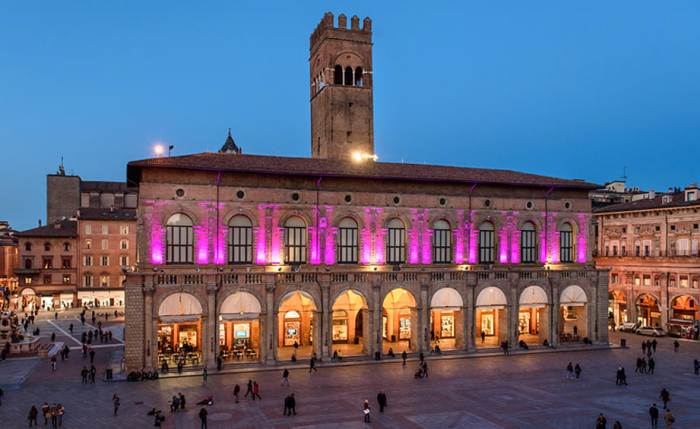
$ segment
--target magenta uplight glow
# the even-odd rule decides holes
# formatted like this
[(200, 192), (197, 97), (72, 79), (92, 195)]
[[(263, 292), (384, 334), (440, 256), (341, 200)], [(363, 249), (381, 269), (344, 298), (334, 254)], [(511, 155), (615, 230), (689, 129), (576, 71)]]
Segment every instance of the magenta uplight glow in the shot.
[(577, 247), (577, 262), (582, 263), (587, 263), (587, 240), (586, 236), (587, 226), (587, 220), (585, 214), (580, 213), (577, 215), (578, 219), (578, 224)]
[(455, 240), (454, 254), (455, 264), (464, 264), (464, 210), (457, 210), (457, 225), (453, 228)]

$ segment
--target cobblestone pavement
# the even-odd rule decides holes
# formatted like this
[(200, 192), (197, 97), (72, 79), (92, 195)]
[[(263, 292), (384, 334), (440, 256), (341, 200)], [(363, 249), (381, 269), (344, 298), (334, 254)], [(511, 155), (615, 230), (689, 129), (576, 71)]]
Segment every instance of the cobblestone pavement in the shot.
[[(692, 360), (700, 355), (700, 343), (682, 341), (680, 353), (674, 353), (671, 339), (661, 339), (656, 356), (657, 370), (655, 375), (634, 374), (634, 361), (641, 352), (639, 336), (627, 334), (629, 349), (550, 353), (462, 359), (429, 360), (429, 379), (414, 380), (415, 361), (403, 368), (400, 363), (365, 364), (339, 367), (320, 367), (316, 374), (303, 369), (291, 370), (291, 387), (281, 387), (281, 370), (216, 375), (213, 370), (205, 387), (200, 376), (172, 378), (136, 383), (119, 382), (82, 385), (78, 373), (84, 362), (76, 351), (67, 362), (59, 362), (59, 372), (52, 376), (45, 360), (18, 360), (0, 363), (0, 380), (6, 393), (0, 412), (0, 428), (26, 427), (26, 415), (31, 403), (39, 406), (45, 401), (62, 402), (66, 409), (63, 428), (144, 428), (154, 426), (146, 412), (153, 407), (161, 408), (167, 416), (163, 428), (199, 428), (197, 401), (208, 395), (214, 395), (214, 405), (208, 408), (210, 428), (322, 428), (337, 429), (371, 427), (362, 423), (361, 404), (367, 398), (373, 407), (371, 428), (479, 428), (492, 429), (593, 428), (599, 411), (607, 415), (609, 428), (618, 419), (625, 428), (649, 428), (647, 410), (653, 401), (660, 405), (657, 394), (665, 386), (671, 393), (670, 407), (677, 418), (676, 428), (700, 428), (700, 408), (697, 403), (700, 390), (700, 376), (693, 375)], [(262, 400), (244, 400), (237, 404), (232, 401), (232, 386), (238, 382), (244, 390), (249, 377), (260, 382)], [(177, 392), (185, 393), (188, 401), (187, 410), (171, 415), (168, 409), (168, 399)], [(283, 397), (293, 391), (297, 399), (297, 417), (283, 417)], [(583, 372), (581, 380), (566, 380), (564, 368), (569, 361), (582, 364)], [(622, 364), (628, 373), (629, 387), (615, 386), (615, 369)], [(384, 414), (377, 412), (376, 395), (380, 388), (386, 391), (389, 406)], [(117, 348), (97, 350), (98, 369), (103, 367)], [(122, 399), (118, 418), (112, 416), (111, 399), (115, 391)], [(4, 372), (26, 374), (15, 378), (1, 376)], [(617, 342), (618, 334), (612, 334), (612, 340)]]

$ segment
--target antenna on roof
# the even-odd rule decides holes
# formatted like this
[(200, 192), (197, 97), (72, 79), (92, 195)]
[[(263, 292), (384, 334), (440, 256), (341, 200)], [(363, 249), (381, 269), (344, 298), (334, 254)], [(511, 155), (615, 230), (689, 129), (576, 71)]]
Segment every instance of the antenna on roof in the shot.
[(56, 174), (63, 176), (65, 176), (65, 172), (63, 156), (61, 156), (61, 161), (59, 165), (58, 173)]
[(622, 178), (622, 180), (626, 182), (627, 180), (627, 176), (626, 171), (627, 167), (625, 165), (623, 168), (623, 174), (621, 178)]

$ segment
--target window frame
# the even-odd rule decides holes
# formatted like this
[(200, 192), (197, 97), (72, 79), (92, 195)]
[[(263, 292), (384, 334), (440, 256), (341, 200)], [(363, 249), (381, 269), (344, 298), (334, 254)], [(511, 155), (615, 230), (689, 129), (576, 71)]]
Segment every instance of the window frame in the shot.
[[(253, 239), (252, 222), (245, 216), (235, 216), (229, 221), (228, 230), (228, 264), (234, 265), (251, 264), (253, 260)], [(236, 218), (243, 218), (247, 221), (248, 225), (234, 225)]]
[[(336, 236), (336, 263), (341, 264), (355, 264), (359, 263), (359, 227), (356, 221), (350, 218), (344, 218), (338, 225)], [(353, 226), (349, 226), (349, 221), (353, 222)]]
[[(400, 219), (394, 219), (389, 222), (387, 230), (386, 247), (386, 264), (396, 265), (403, 264), (406, 262), (406, 230), (405, 225)], [(399, 227), (399, 222), (401, 226)]]
[[(562, 224), (559, 230), (559, 263), (574, 263), (574, 254), (573, 232), (574, 228), (570, 223), (566, 222), (567, 223)], [(617, 256), (617, 246), (613, 246), (613, 256)], [(566, 227), (570, 228), (567, 230), (563, 229)]]
[[(535, 225), (531, 222), (526, 222), (522, 227), (520, 231), (520, 262), (526, 264), (533, 264), (537, 262), (537, 230)], [(528, 226), (533, 229), (524, 229)]]
[(448, 264), (452, 263), (452, 232), (449, 223), (443, 220), (438, 220), (433, 226), (433, 231), (431, 242), (431, 256), (433, 264)]
[[(165, 230), (166, 252), (166, 264), (170, 265), (181, 264), (194, 264), (194, 230), (193, 225), (194, 223), (190, 217), (181, 213), (177, 213), (170, 216), (166, 224)], [(173, 219), (180, 215), (183, 219)], [(174, 222), (184, 222), (184, 224), (177, 224)]]
[[(305, 264), (307, 260), (308, 240), (306, 223), (300, 218), (296, 217), (288, 218), (284, 225), (284, 253), (285, 263), (294, 265), (299, 264)], [(291, 225), (293, 220), (298, 219), (304, 226), (295, 225)]]
[[(495, 226), (490, 222), (483, 222), (479, 225), (478, 232), (478, 255), (480, 264), (493, 264), (495, 261)], [(482, 229), (482, 227), (488, 225), (491, 229)]]

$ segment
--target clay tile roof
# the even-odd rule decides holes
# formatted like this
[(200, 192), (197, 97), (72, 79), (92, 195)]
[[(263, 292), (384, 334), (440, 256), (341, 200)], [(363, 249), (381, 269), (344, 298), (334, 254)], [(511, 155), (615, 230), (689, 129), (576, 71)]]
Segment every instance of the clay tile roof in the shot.
[(82, 220), (136, 220), (136, 209), (120, 208), (116, 208), (112, 209), (108, 208), (80, 208), (79, 211), (78, 218)]
[(291, 175), (359, 178), (379, 180), (423, 181), (434, 182), (458, 182), (470, 184), (496, 184), (522, 186), (555, 187), (591, 190), (600, 186), (580, 180), (571, 180), (505, 170), (414, 164), (378, 162), (370, 162), (358, 163), (342, 160), (233, 154), (202, 153), (191, 155), (153, 158), (128, 162), (127, 175), (130, 183), (138, 183), (140, 179), (140, 170), (146, 168), (159, 168), (280, 175)]
[(595, 213), (603, 213), (618, 212), (633, 211), (681, 207), (687, 206), (700, 205), (700, 200), (692, 201), (684, 201), (685, 194), (682, 192), (672, 194), (672, 201), (663, 204), (663, 196), (669, 195), (658, 195), (654, 198), (650, 199), (644, 199), (605, 206), (594, 210)]
[(43, 237), (47, 238), (58, 237), (77, 237), (77, 221), (68, 219), (64, 219), (51, 224), (16, 233), (16, 237)]

